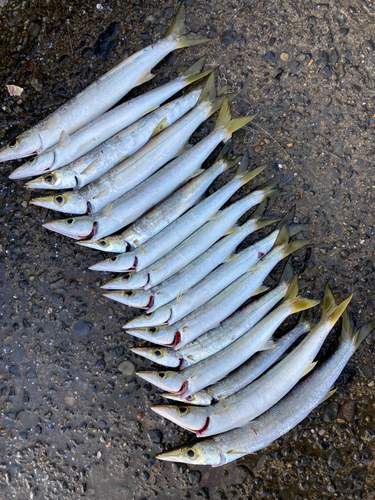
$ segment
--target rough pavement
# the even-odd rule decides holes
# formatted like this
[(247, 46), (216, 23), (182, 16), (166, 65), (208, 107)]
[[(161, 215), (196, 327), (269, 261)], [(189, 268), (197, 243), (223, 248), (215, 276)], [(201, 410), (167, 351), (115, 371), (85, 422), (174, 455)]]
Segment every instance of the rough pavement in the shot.
[[(153, 414), (148, 408), (161, 400), (156, 389), (136, 378), (133, 371), (151, 365), (128, 351), (136, 343), (121, 332), (121, 326), (137, 312), (102, 298), (98, 285), (110, 276), (86, 270), (101, 255), (41, 228), (41, 222), (60, 215), (27, 204), (34, 194), (24, 191), (21, 182), (8, 181), (8, 173), (23, 161), (1, 165), (0, 254), (1, 317), (0, 366), (0, 497), (6, 499), (109, 499), (113, 500), (186, 499), (365, 499), (375, 499), (374, 333), (360, 348), (338, 381), (336, 394), (308, 417), (300, 426), (264, 450), (225, 467), (214, 469), (162, 463), (154, 459), (155, 453), (191, 438), (185, 431)], [(252, 127), (236, 135), (234, 150), (239, 153), (249, 148), (253, 164), (268, 164), (263, 180), (280, 173), (287, 195), (271, 202), (267, 211), (279, 216), (296, 204), (296, 220), (309, 224), (304, 234), (314, 245), (298, 253), (293, 266), (311, 285), (308, 290), (310, 297), (321, 297), (325, 282), (330, 284), (338, 301), (354, 292), (351, 308), (360, 323), (374, 318), (374, 198), (375, 81), (374, 2), (369, 0), (252, 2), (235, 0), (227, 2), (187, 0), (187, 22), (190, 29), (213, 38), (209, 45), (172, 53), (155, 70), (156, 78), (127, 96), (131, 97), (173, 78), (198, 57), (207, 53), (207, 65), (219, 65), (220, 79), (241, 92), (232, 107), (236, 115), (256, 113)], [(37, 122), (113, 66), (122, 57), (139, 50), (165, 33), (176, 8), (174, 2), (138, 1), (69, 2), (0, 0), (0, 97), (0, 138), (2, 145)], [(5, 84), (15, 84), (25, 89), (20, 97), (10, 97)], [(195, 141), (212, 129), (213, 118), (195, 133)], [(323, 351), (323, 356), (337, 342), (337, 330)]]

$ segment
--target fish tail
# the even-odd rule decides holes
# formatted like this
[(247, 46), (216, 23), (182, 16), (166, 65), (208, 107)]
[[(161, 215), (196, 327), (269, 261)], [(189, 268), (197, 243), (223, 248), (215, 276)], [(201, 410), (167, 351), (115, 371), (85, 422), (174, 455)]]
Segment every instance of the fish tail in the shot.
[(279, 176), (274, 177), (274, 178), (258, 187), (257, 190), (262, 190), (263, 192), (263, 199), (279, 197), (279, 196), (283, 196), (285, 194), (284, 190), (280, 189), (275, 189), (276, 185), (278, 184), (280, 180), (280, 176)]
[(213, 68), (205, 72), (201, 72), (205, 63), (206, 58), (202, 57), (180, 75), (185, 81), (186, 85), (189, 85), (209, 75), (215, 69)]
[(212, 102), (211, 111), (213, 114), (217, 109), (217, 102), (221, 99), (216, 99), (217, 96), (217, 92), (215, 84), (215, 78), (212, 72), (207, 79), (204, 85), (196, 106), (204, 102)]
[(296, 275), (295, 274), (289, 286), (285, 296), (284, 301), (292, 301), (297, 297), (298, 293), (298, 276)]
[(255, 115), (234, 119), (231, 118), (228, 98), (226, 97), (223, 102), (221, 106), (218, 118), (215, 125), (215, 128), (223, 127), (226, 131), (226, 139), (229, 139), (234, 132), (244, 126), (253, 119)]
[(306, 324), (310, 331), (315, 327), (317, 323), (313, 320), (311, 312), (307, 310), (305, 310), (301, 315), (298, 322), (299, 324), (304, 323)]
[(288, 256), (292, 253), (305, 246), (311, 244), (311, 242), (307, 240), (298, 240), (289, 243), (286, 245), (283, 254), (283, 258), (287, 257)]
[(241, 185), (244, 185), (261, 173), (266, 167), (267, 166), (262, 166), (255, 169), (251, 171), (247, 171), (250, 162), (249, 157), (249, 155), (248, 150), (242, 157), (241, 161), (236, 171), (235, 177), (241, 180)]
[(307, 225), (308, 224), (291, 224), (289, 229), (290, 233), (290, 236), (293, 236), (297, 234), (303, 230), (306, 229)]
[(292, 306), (293, 313), (297, 313), (304, 310), (309, 309), (320, 303), (316, 300), (312, 300), (300, 297), (297, 297), (293, 302), (293, 308)]
[(356, 330), (346, 309), (343, 314), (341, 341), (349, 341), (354, 343), (356, 350), (363, 341), (375, 328), (375, 321), (370, 321), (365, 324)]
[(336, 307), (336, 304), (335, 299), (328, 285), (329, 284), (326, 284), (324, 294), (322, 308), (322, 315), (328, 314), (333, 311)]
[(281, 276), (280, 279), (280, 283), (290, 284), (292, 280), (294, 277), (293, 269), (291, 261), (291, 257), (290, 256), (285, 266)]
[(180, 48), (192, 46), (208, 42), (209, 40), (208, 38), (192, 33), (185, 34), (186, 28), (185, 23), (186, 19), (185, 10), (185, 5), (181, 4), (166, 34), (166, 37), (171, 36), (176, 37), (178, 43), (177, 48)]
[(347, 299), (342, 302), (331, 311), (330, 316), (330, 322), (332, 326), (335, 324), (344, 312), (352, 298), (351, 294)]

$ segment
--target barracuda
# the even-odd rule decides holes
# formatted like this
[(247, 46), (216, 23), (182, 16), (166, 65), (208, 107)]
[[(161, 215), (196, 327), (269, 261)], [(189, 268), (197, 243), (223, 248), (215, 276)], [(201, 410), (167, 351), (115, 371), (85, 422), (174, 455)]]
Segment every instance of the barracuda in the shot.
[(33, 128), (23, 133), (0, 150), (0, 161), (7, 161), (28, 156), (35, 153), (39, 153), (53, 146), (63, 137), (77, 130), (106, 111), (122, 98), (134, 87), (150, 80), (153, 76), (150, 71), (160, 61), (172, 51), (184, 47), (192, 46), (209, 41), (208, 39), (191, 33), (185, 35), (185, 6), (181, 5), (171, 26), (163, 39), (139, 51), (116, 66), (83, 91), (63, 105), (56, 111)]
[[(129, 126), (159, 106), (177, 92), (186, 86), (208, 75), (211, 71), (200, 73), (204, 64), (204, 57), (177, 78), (166, 84), (124, 103), (105, 113), (78, 130), (68, 137), (64, 137), (51, 150), (42, 153), (18, 168), (9, 177), (15, 179), (38, 175), (42, 173), (54, 171), (72, 162), (81, 157), (123, 129)], [(27, 188), (34, 188), (40, 186), (41, 180), (25, 184)]]
[(236, 393), (208, 408), (197, 407), (188, 408), (183, 417), (177, 418), (176, 414), (182, 413), (175, 407), (170, 409), (157, 407), (156, 412), (165, 416), (169, 413), (174, 422), (187, 427), (198, 435), (202, 437), (220, 433), (244, 425), (267, 410), (275, 404), (294, 387), (300, 379), (312, 370), (316, 364), (314, 360), (328, 334), (342, 314), (350, 301), (350, 297), (337, 306), (327, 286), (323, 302), (322, 318), (316, 326), (298, 346), (281, 361), (259, 378)]
[(243, 426), (210, 438), (201, 440), (193, 444), (187, 444), (175, 450), (167, 451), (156, 456), (160, 459), (168, 461), (188, 463), (194, 465), (203, 464), (217, 466), (223, 465), (233, 461), (247, 454), (252, 453), (264, 448), (289, 431), (306, 418), (311, 411), (333, 394), (336, 390), (331, 390), (332, 386), (340, 375), (346, 364), (364, 339), (368, 336), (375, 327), (375, 322), (370, 322), (355, 330), (350, 321), (348, 313), (344, 312), (341, 339), (339, 346), (329, 359), (316, 369), (306, 378), (297, 384), (291, 392), (271, 408), (255, 420)]
[(152, 237), (170, 224), (200, 200), (209, 186), (220, 174), (234, 166), (239, 160), (236, 158), (229, 159), (228, 151), (230, 144), (228, 141), (217, 158), (215, 163), (210, 167), (190, 180), (166, 199), (135, 222), (128, 228), (119, 235), (107, 237), (94, 242), (82, 241), (77, 244), (102, 251), (118, 253), (122, 253), (132, 250)]

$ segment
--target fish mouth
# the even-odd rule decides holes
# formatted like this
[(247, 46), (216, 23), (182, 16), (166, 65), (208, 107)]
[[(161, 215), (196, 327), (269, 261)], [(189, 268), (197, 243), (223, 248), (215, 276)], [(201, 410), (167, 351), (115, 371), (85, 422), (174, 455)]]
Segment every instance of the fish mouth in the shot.
[(73, 234), (69, 231), (65, 231), (55, 223), (57, 223), (60, 221), (52, 221), (42, 224), (43, 227), (49, 230), (51, 230), (58, 233), (76, 240), (90, 238), (97, 233), (99, 223), (96, 221), (93, 222), (92, 231), (87, 235)]

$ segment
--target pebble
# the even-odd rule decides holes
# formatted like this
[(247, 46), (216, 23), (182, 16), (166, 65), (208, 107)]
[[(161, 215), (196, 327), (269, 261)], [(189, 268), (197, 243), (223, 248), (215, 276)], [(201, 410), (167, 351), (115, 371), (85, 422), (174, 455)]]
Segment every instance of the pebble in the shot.
[(149, 430), (147, 434), (148, 434), (148, 437), (151, 442), (152, 443), (156, 444), (160, 444), (162, 441), (162, 437), (163, 437), (162, 433), (158, 430)]
[(287, 62), (289, 58), (289, 54), (285, 52), (282, 52), (280, 55), (280, 59), (285, 62), (286, 60)]
[(94, 46), (94, 52), (96, 57), (102, 59), (108, 58), (111, 53), (116, 47), (119, 40), (118, 34), (120, 30), (121, 26), (119, 22), (114, 22), (109, 25), (105, 31), (101, 33), (99, 37)]
[(196, 484), (200, 482), (201, 480), (201, 473), (198, 471), (190, 471), (188, 474), (188, 479), (191, 485), (192, 484)]
[(235, 40), (237, 35), (236, 31), (232, 30), (226, 30), (221, 36), (221, 44), (223, 48), (226, 48), (232, 44)]
[(73, 330), (76, 335), (80, 337), (86, 336), (89, 334), (92, 324), (88, 322), (82, 320), (78, 320), (74, 325)]
[(258, 153), (260, 153), (262, 150), (262, 146), (258, 145), (254, 147), (254, 150)]
[(340, 406), (338, 417), (343, 419), (347, 422), (351, 422), (353, 419), (355, 415), (356, 407), (356, 402), (354, 401), (347, 401), (347, 402)]
[(135, 367), (134, 363), (128, 360), (125, 360), (119, 364), (119, 370), (125, 375), (130, 376), (134, 374), (135, 372)]

